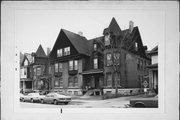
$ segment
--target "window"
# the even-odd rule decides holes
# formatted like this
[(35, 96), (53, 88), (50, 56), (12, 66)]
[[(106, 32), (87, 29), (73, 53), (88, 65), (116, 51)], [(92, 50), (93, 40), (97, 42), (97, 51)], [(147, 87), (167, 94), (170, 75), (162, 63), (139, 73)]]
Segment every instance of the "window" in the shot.
[(74, 70), (78, 70), (78, 61), (76, 60), (74, 60)]
[(110, 53), (109, 52), (106, 56), (107, 62), (107, 66), (113, 65), (112, 64), (112, 57)]
[(69, 70), (73, 70), (73, 60), (71, 61), (69, 61)]
[(108, 34), (109, 35), (105, 35), (105, 46), (111, 45), (110, 44), (110, 35)]
[(63, 79), (61, 77), (59, 80), (60, 87), (63, 87)]
[(112, 74), (111, 73), (107, 73), (106, 76), (107, 83), (107, 87), (112, 87)]
[(62, 63), (58, 63), (58, 66), (59, 72), (62, 72)]
[(121, 54), (117, 52), (115, 53), (114, 54), (114, 64), (120, 65), (119, 64), (120, 60), (119, 62), (120, 55)]
[(115, 85), (120, 86), (120, 73), (115, 72), (117, 73), (114, 74), (115, 80)]
[(37, 75), (41, 75), (41, 69), (42, 68), (38, 67), (36, 73), (37, 71)]
[(64, 47), (64, 55), (70, 55), (70, 47), (66, 47), (65, 49)]
[(139, 43), (135, 42), (135, 50), (138, 51), (138, 44)]
[(68, 86), (71, 87), (78, 87), (78, 80), (77, 76), (70, 76), (68, 80)]
[(61, 57), (63, 55), (62, 52), (63, 54), (62, 50), (63, 49), (58, 49), (57, 52), (57, 57)]
[(69, 77), (68, 81), (68, 85), (69, 87), (73, 87), (73, 77)]
[(55, 73), (59, 72), (58, 71), (58, 63), (55, 63)]
[(76, 77), (74, 77), (74, 86), (77, 87), (78, 85), (78, 78)]
[(78, 60), (72, 60), (70, 61), (69, 62), (69, 70), (78, 70)]
[(49, 66), (49, 74), (51, 74), (51, 66)]
[(98, 67), (98, 59), (96, 58), (94, 58), (94, 69), (97, 69)]
[(94, 43), (94, 51), (98, 50), (97, 49), (97, 45), (98, 44)]

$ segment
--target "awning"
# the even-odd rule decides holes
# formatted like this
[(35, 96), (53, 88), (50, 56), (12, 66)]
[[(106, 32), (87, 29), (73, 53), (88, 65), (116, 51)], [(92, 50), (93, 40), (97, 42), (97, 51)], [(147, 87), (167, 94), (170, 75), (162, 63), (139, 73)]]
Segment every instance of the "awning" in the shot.
[(90, 74), (94, 74), (103, 73), (103, 69), (90, 69), (92, 70), (83, 71), (82, 73), (83, 75)]

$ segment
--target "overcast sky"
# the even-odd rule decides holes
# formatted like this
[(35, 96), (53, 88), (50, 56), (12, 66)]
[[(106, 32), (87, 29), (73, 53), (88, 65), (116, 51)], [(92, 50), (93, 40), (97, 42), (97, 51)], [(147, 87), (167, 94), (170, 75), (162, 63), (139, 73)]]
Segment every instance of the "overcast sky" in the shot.
[(84, 33), (83, 34), (87, 39), (91, 39), (97, 37), (102, 36), (104, 28), (108, 27), (112, 18), (114, 17), (118, 23), (121, 29), (127, 29), (129, 26), (129, 22), (131, 19), (134, 23), (134, 26), (138, 26), (139, 28), (143, 44), (148, 46), (148, 50), (152, 49), (156, 45), (158, 44), (158, 41), (163, 39), (164, 32), (164, 21), (162, 12), (154, 10), (143, 11), (141, 10), (109, 10), (111, 11), (103, 10), (48, 10), (19, 10), (15, 17), (15, 31), (16, 39), (18, 43), (18, 46), (23, 53), (28, 53), (35, 52), (41, 43), (46, 53), (46, 48), (49, 47), (52, 49), (59, 33), (61, 28), (77, 33), (80, 31)]

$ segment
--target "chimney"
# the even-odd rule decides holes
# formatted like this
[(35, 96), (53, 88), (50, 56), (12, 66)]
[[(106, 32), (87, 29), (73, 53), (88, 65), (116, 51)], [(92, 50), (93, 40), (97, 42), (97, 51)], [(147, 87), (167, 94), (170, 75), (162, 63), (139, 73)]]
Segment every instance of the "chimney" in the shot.
[(83, 32), (79, 31), (78, 34), (78, 35), (83, 36)]
[(129, 32), (131, 33), (133, 30), (134, 26), (134, 22), (133, 21), (129, 21)]
[(50, 54), (51, 48), (47, 47), (47, 56)]

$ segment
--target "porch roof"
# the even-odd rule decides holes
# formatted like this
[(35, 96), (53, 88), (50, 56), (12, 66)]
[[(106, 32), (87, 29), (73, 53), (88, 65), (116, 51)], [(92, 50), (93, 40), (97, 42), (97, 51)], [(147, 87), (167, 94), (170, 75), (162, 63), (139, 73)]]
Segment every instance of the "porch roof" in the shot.
[(157, 63), (155, 64), (154, 64), (147, 66), (149, 69), (154, 68), (158, 68), (158, 63)]
[(92, 70), (83, 71), (82, 73), (83, 75), (90, 74), (94, 74), (103, 73), (103, 69), (90, 69)]
[(28, 78), (20, 78), (20, 81), (34, 81), (32, 79)]

